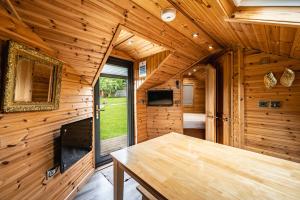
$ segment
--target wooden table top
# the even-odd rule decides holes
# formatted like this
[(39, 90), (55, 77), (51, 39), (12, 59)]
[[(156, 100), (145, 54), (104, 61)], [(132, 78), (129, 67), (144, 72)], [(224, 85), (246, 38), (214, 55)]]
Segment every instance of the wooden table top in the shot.
[(205, 199), (209, 200), (228, 199), (252, 200), (281, 199), (279, 200), (289, 199), (300, 200), (300, 164), (240, 149), (218, 144), (203, 140), (190, 137), (181, 134), (171, 133), (112, 153), (113, 158), (120, 162), (124, 167), (128, 169), (162, 195), (168, 199), (189, 200), (200, 200)]

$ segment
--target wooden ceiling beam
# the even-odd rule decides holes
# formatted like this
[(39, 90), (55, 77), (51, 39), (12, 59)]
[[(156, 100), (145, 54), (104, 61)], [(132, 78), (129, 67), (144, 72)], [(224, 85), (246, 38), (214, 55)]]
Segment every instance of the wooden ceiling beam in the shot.
[(111, 52), (111, 56), (125, 60), (131, 61), (135, 61), (135, 59), (126, 52), (113, 48)]
[(134, 37), (136, 35), (131, 35), (127, 37), (123, 40), (115, 44), (114, 48), (116, 48), (120, 45), (126, 42), (130, 39)]
[(122, 28), (119, 24), (113, 36), (112, 40), (111, 40), (106, 52), (104, 58), (103, 58), (99, 67), (96, 74), (95, 74), (92, 84), (93, 88), (94, 87), (98, 80), (100, 76), (101, 72), (109, 57), (114, 46), (116, 41), (119, 36), (120, 32), (121, 32)]

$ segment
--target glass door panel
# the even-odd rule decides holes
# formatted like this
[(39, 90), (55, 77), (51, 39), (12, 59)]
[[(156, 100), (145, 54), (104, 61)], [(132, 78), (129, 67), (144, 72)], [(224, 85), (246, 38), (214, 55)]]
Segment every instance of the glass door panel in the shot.
[(94, 89), (95, 115), (95, 153), (96, 163), (98, 166), (111, 161), (110, 153), (117, 150), (124, 148), (134, 143), (134, 138), (133, 93), (133, 64), (130, 62), (110, 57), (103, 68), (99, 79)]

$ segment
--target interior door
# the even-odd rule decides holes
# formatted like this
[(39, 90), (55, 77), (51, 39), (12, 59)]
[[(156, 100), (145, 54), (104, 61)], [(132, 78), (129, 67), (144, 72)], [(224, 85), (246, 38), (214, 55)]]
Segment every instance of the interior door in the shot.
[(232, 84), (231, 80), (232, 74), (232, 56), (231, 52), (229, 52), (222, 56), (215, 65), (216, 69), (216, 106), (216, 113), (217, 117), (216, 122), (217, 126), (216, 133), (216, 142), (221, 144), (230, 145), (231, 123), (231, 98), (232, 88), (231, 84)]
[(207, 64), (206, 68), (207, 72), (206, 81), (206, 131), (205, 135), (206, 140), (213, 141), (211, 142), (216, 142), (216, 69), (212, 66)]
[(222, 117), (223, 125), (223, 144), (228, 145), (230, 145), (231, 124), (231, 107), (232, 105), (231, 100), (232, 88), (231, 84), (232, 84), (231, 80), (232, 74), (232, 69), (231, 69), (233, 65), (232, 62), (232, 55), (233, 54), (229, 53), (225, 55), (224, 56), (224, 60), (222, 65), (223, 71), (222, 75), (223, 77), (223, 103), (222, 101), (223, 107)]

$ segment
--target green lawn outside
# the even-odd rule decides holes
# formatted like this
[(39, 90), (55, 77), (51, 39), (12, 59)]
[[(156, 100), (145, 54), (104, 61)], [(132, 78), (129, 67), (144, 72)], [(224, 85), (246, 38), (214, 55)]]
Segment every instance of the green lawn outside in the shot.
[(102, 106), (104, 101), (108, 102), (105, 104), (104, 111), (100, 111), (100, 136), (101, 140), (103, 140), (127, 134), (127, 98), (124, 97), (120, 98), (101, 98), (100, 103)]

